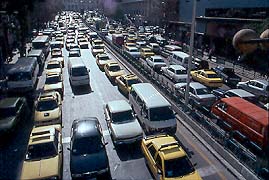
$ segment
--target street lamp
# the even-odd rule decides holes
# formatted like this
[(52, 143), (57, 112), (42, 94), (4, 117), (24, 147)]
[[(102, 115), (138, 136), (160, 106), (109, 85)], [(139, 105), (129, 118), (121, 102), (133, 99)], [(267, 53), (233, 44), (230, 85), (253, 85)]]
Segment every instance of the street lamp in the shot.
[(191, 29), (190, 46), (188, 62), (187, 77), (187, 82), (185, 94), (185, 105), (187, 106), (189, 103), (189, 96), (190, 82), (190, 78), (191, 74), (190, 74), (192, 63), (193, 50), (194, 40), (195, 23), (196, 11), (196, 6), (197, 0), (194, 0), (193, 3), (192, 21), (191, 28)]

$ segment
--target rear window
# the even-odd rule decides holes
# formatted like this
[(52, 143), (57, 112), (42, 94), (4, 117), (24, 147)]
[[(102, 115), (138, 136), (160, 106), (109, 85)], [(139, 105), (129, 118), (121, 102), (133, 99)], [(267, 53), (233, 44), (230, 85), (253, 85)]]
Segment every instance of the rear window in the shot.
[(17, 73), (11, 74), (8, 76), (8, 80), (11, 81), (27, 81), (32, 79), (32, 77), (30, 73), (28, 72), (21, 72)]
[(80, 67), (78, 68), (72, 68), (72, 76), (83, 76), (88, 75), (88, 72), (86, 67)]

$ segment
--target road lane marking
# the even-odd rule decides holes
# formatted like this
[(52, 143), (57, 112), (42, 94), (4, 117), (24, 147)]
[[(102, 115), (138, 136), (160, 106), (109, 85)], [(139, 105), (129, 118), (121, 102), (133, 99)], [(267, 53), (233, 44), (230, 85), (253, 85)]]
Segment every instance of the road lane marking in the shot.
[(66, 137), (62, 139), (62, 142), (63, 144), (70, 143), (71, 137)]
[(212, 175), (216, 173), (217, 173), (218, 170), (213, 166), (211, 164), (210, 166), (202, 167), (203, 168), (199, 168), (196, 170), (200, 173), (199, 174), (202, 178), (205, 177)]

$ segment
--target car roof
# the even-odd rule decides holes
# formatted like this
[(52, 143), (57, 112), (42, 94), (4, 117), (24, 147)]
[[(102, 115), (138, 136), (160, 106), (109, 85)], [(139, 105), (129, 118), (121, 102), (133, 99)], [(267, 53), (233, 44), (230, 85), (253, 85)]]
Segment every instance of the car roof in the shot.
[(155, 55), (150, 57), (153, 59), (164, 59), (159, 55)]
[(169, 67), (174, 69), (177, 70), (186, 70), (186, 68), (180, 65), (170, 65)]
[(109, 107), (110, 112), (115, 113), (119, 112), (128, 111), (132, 110), (132, 109), (128, 102), (124, 100), (114, 100), (116, 101), (111, 101), (107, 103), (108, 109)]
[(29, 145), (38, 144), (42, 143), (53, 142), (55, 137), (56, 129), (59, 131), (60, 131), (61, 127), (58, 123), (57, 125), (53, 125), (37, 127), (33, 128), (32, 132), (31, 132), (29, 141)]
[(165, 160), (173, 159), (176, 158), (186, 156), (186, 155), (185, 151), (181, 148), (178, 142), (176, 141), (174, 137), (170, 136), (161, 136), (156, 138), (155, 138), (151, 141), (154, 145), (157, 150), (162, 154)]
[(249, 92), (242, 89), (231, 89), (226, 91), (227, 92), (231, 92), (241, 97), (255, 97), (255, 95)]
[[(133, 84), (132, 87), (140, 97), (144, 102), (145, 100), (146, 105), (153, 108), (155, 107), (166, 106), (171, 106), (169, 102), (149, 83), (139, 83), (137, 84)], [(140, 96), (143, 95), (142, 97)]]
[(266, 86), (268, 86), (269, 84), (269, 82), (265, 80), (261, 79), (257, 79), (255, 80), (249, 80), (251, 81), (255, 81), (265, 85)]
[(19, 72), (30, 72), (34, 64), (37, 63), (37, 58), (35, 57), (23, 57), (19, 58), (17, 62), (9, 69), (7, 74), (11, 74)]
[(5, 98), (0, 101), (0, 108), (12, 108), (16, 106), (17, 101), (18, 101), (22, 98), (18, 97), (7, 97), (9, 98)]
[(185, 58), (190, 56), (186, 53), (179, 51), (175, 51), (171, 53), (177, 56), (183, 57), (184, 58)]
[(97, 128), (98, 123), (98, 119), (95, 117), (85, 117), (83, 118), (82, 118), (74, 120), (72, 127), (74, 127), (73, 133), (76, 138), (81, 138), (95, 136), (100, 134), (100, 133)]
[(29, 57), (34, 56), (40, 56), (40, 53), (41, 55), (43, 51), (40, 49), (32, 49), (28, 54), (27, 56)]

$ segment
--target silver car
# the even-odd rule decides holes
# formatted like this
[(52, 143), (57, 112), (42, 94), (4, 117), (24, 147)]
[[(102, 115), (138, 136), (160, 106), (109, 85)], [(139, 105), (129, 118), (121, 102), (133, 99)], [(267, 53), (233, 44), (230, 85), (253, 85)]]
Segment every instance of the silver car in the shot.
[(265, 80), (251, 80), (244, 82), (240, 82), (237, 84), (237, 88), (243, 89), (253, 94), (257, 97), (259, 101), (265, 102), (268, 101), (269, 95), (269, 82)]
[(127, 101), (123, 100), (118, 100), (114, 101), (111, 101), (106, 104), (104, 108), (104, 112), (107, 124), (108, 127), (113, 141), (115, 145), (126, 144), (134, 143), (135, 142), (140, 141), (143, 137), (143, 132), (141, 127), (137, 119), (134, 117), (131, 106), (129, 105)]
[(161, 72), (170, 79), (174, 82), (186, 82), (187, 76), (187, 72), (185, 68), (183, 66), (179, 65), (169, 65), (171, 66), (161, 67)]
[[(189, 96), (190, 94), (190, 99), (189, 101), (190, 105), (202, 108), (204, 107), (206, 108), (210, 108), (217, 99), (216, 96), (211, 93), (207, 87), (197, 82), (191, 82), (190, 85)], [(185, 97), (186, 83), (178, 83), (174, 85), (174, 86), (176, 94), (183, 98)]]
[(163, 58), (161, 56), (155, 55), (157, 56), (152, 56), (146, 59), (147, 65), (151, 67), (152, 68), (154, 69), (152, 70), (159, 71), (161, 68), (162, 67), (166, 66), (166, 63), (165, 63)]

